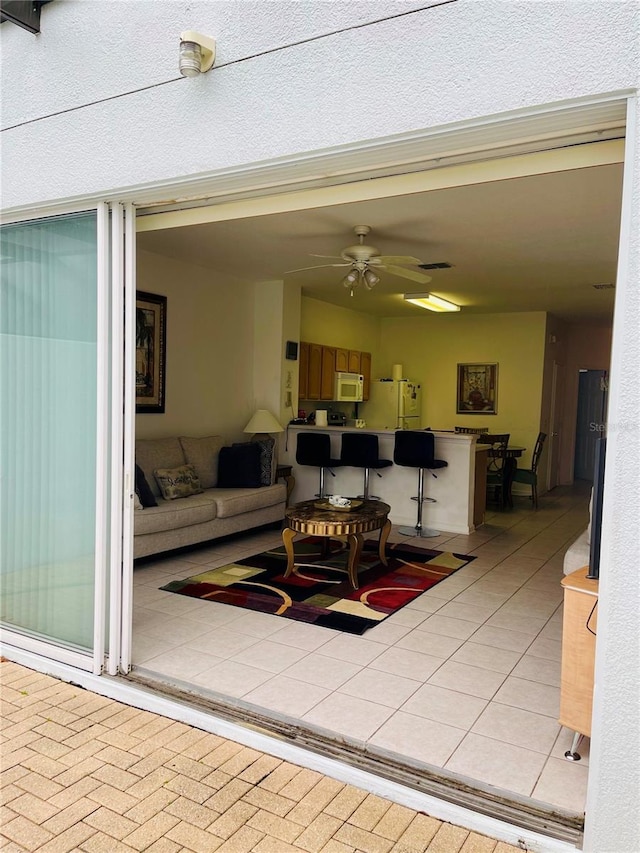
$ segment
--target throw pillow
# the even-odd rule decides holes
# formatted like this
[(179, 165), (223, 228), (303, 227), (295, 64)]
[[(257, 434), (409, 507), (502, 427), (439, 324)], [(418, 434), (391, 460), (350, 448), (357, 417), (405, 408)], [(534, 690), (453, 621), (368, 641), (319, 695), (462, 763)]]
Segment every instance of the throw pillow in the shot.
[(154, 475), (160, 489), (165, 500), (171, 500), (188, 497), (188, 496), (201, 493), (203, 491), (194, 466), (188, 464), (171, 469), (155, 469)]
[[(263, 439), (254, 439), (251, 443), (256, 444), (260, 449), (260, 485), (265, 486), (273, 485), (275, 472), (274, 460), (275, 439), (271, 437), (267, 437)], [(244, 446), (239, 443), (232, 446)]]
[(221, 448), (219, 456), (218, 477), (218, 488), (255, 488), (261, 486), (260, 467), (260, 447), (254, 443), (245, 443)]
[(179, 438), (187, 463), (194, 466), (199, 477), (201, 485), (204, 489), (212, 488), (217, 485), (218, 473), (218, 457), (220, 449), (224, 442), (223, 437), (215, 435), (199, 438), (185, 437)]
[(143, 508), (152, 507), (157, 506), (157, 502), (146, 479), (143, 471), (137, 463), (135, 466), (135, 491), (139, 498)]

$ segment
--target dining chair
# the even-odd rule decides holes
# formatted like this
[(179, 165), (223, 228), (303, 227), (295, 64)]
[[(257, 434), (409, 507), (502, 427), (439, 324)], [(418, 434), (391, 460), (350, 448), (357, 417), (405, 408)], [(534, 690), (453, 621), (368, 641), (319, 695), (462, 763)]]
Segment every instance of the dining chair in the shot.
[(490, 445), (487, 468), (487, 496), (500, 506), (501, 510), (508, 506), (512, 506), (511, 489), (511, 484), (516, 464), (515, 459), (507, 457), (507, 448), (511, 434), (494, 434), (484, 433), (478, 436), (478, 443)]
[(513, 482), (523, 483), (531, 485), (532, 492), (530, 497), (534, 509), (538, 509), (537, 478), (537, 470), (545, 440), (547, 436), (544, 432), (540, 432), (535, 443), (532, 459), (531, 467), (527, 469), (516, 468), (514, 473)]
[(464, 434), (478, 434), (476, 435), (486, 434), (490, 431), (488, 427), (474, 427), (458, 426), (454, 426), (454, 432)]

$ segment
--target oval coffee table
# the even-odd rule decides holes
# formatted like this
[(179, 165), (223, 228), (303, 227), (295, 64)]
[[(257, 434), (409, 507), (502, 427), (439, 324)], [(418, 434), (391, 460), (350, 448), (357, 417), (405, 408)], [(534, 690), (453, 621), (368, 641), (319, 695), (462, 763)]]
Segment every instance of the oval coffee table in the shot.
[(362, 501), (362, 505), (348, 511), (318, 508), (319, 500), (310, 500), (293, 505), (285, 509), (285, 527), (282, 533), (282, 537), (287, 556), (287, 565), (285, 577), (290, 576), (296, 566), (293, 541), (298, 533), (319, 537), (347, 538), (349, 546), (347, 569), (349, 580), (354, 589), (358, 589), (357, 571), (364, 541), (364, 533), (380, 530), (378, 553), (383, 565), (387, 565), (385, 546), (392, 526), (387, 517), (391, 507), (380, 501)]

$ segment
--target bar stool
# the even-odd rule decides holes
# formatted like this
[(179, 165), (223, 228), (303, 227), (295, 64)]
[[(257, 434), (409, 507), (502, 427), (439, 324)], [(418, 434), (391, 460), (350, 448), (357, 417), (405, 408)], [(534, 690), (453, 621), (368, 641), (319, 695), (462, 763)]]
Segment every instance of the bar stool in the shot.
[(389, 467), (393, 464), (391, 460), (379, 459), (379, 444), (377, 435), (362, 433), (343, 433), (342, 438), (340, 459), (343, 466), (360, 468), (364, 469), (364, 479), (363, 494), (357, 496), (366, 500), (379, 500), (379, 496), (369, 495), (369, 485), (370, 469), (375, 470), (376, 474), (380, 477), (379, 469)]
[(329, 470), (330, 475), (336, 477), (331, 469), (339, 467), (343, 464), (340, 460), (331, 458), (330, 436), (325, 433), (300, 432), (297, 437), (296, 456), (296, 461), (299, 465), (317, 467), (319, 468), (319, 492), (315, 495), (321, 499), (326, 497), (325, 490), (325, 469)]
[(418, 497), (411, 497), (418, 502), (417, 522), (414, 528), (408, 527), (398, 527), (398, 532), (404, 535), (418, 537), (433, 537), (439, 535), (439, 531), (422, 527), (422, 510), (424, 501), (435, 502), (435, 498), (424, 498), (424, 473), (425, 469), (430, 471), (433, 477), (437, 477), (433, 470), (448, 467), (448, 462), (434, 458), (435, 439), (432, 432), (426, 431), (411, 430), (407, 431), (395, 431), (394, 461), (396, 465), (418, 468)]

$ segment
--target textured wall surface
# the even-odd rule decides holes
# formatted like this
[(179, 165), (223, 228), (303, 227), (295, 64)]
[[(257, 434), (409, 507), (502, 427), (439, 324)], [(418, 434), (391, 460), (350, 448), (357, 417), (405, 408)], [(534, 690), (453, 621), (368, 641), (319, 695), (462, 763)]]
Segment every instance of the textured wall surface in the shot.
[[(42, 10), (42, 33), (36, 37), (9, 24), (2, 27), (3, 75), (3, 207), (9, 207), (115, 189), (285, 156), (590, 94), (623, 89), (638, 84), (636, 2), (507, 2), (461, 0), (402, 15), (418, 5), (401, 2), (214, 3), (167, 0), (152, 5), (144, 2), (106, 3), (89, 0), (58, 0)], [(219, 45), (217, 67), (197, 79), (180, 78), (177, 69), (179, 32), (188, 27), (215, 36)]]
[[(638, 39), (639, 4), (633, 0), (554, 2), (498, 0), (462, 0), (444, 5), (372, 0), (284, 2), (95, 2), (91, 0), (57, 0), (42, 9), (42, 33), (36, 37), (7, 23), (0, 27), (2, 55), (2, 204), (5, 209), (92, 195), (113, 198), (121, 188), (215, 171), (575, 98), (637, 88), (640, 75)], [(628, 174), (626, 210), (634, 210), (621, 256), (612, 355), (607, 502), (600, 606), (594, 729), (585, 849), (602, 853), (637, 853), (640, 847), (637, 817), (640, 806), (638, 703), (640, 519), (638, 376), (640, 372), (640, 309), (639, 260), (640, 160), (636, 127)], [(218, 38), (218, 66), (198, 79), (182, 79), (177, 72), (178, 33), (191, 27)]]

